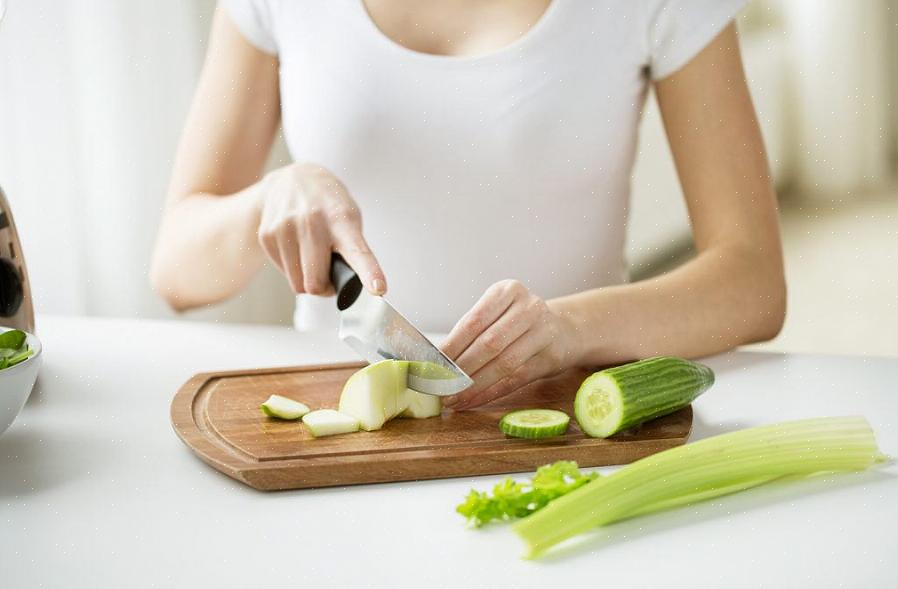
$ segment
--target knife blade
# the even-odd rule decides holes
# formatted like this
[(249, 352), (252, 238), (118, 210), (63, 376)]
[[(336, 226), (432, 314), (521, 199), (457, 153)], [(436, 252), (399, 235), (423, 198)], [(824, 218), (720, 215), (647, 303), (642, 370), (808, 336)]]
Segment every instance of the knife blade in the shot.
[(339, 254), (333, 253), (331, 268), (331, 278), (337, 293), (337, 307), (340, 313), (339, 337), (363, 358), (372, 363), (387, 359), (409, 361), (408, 381), (407, 386), (415, 391), (438, 396), (453, 395), (466, 389), (473, 384), (472, 379), (463, 371), (387, 301), (383, 297), (374, 295), (364, 289), (358, 276)]

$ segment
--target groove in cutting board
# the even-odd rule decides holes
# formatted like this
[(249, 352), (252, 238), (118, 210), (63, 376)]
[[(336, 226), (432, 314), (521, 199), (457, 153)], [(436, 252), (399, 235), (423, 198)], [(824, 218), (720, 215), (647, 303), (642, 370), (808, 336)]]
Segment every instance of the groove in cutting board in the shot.
[(498, 429), (499, 417), (513, 409), (533, 407), (556, 408), (573, 416), (572, 403), (575, 392), (589, 371), (577, 370), (537, 383), (510, 397), (480, 409), (456, 413), (445, 410), (441, 416), (428, 419), (395, 419), (381, 430), (314, 439), (301, 423), (268, 419), (259, 410), (259, 405), (273, 393), (301, 401), (313, 408), (336, 407), (344, 381), (363, 364), (355, 363), (197, 374), (181, 387), (172, 402), (171, 415), (175, 432), (203, 460), (220, 471), (257, 489), (275, 490), (529, 471), (540, 465), (560, 459), (576, 460), (582, 467), (625, 463), (686, 442), (693, 421), (690, 407), (604, 440), (585, 437), (572, 418), (570, 430), (563, 436), (542, 440), (507, 439)]

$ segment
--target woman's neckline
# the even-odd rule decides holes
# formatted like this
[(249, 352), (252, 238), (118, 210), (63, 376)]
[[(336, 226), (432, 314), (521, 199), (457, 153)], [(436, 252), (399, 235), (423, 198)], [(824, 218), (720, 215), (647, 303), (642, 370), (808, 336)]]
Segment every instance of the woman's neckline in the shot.
[(411, 59), (438, 64), (454, 65), (471, 64), (496, 60), (516, 54), (527, 46), (535, 42), (543, 33), (554, 16), (563, 0), (550, 0), (549, 4), (535, 23), (521, 35), (505, 46), (485, 53), (479, 53), (468, 55), (455, 55), (428, 53), (409, 48), (394, 40), (381, 30), (370, 14), (364, 0), (355, 0), (358, 14), (364, 22), (364, 28), (375, 41), (393, 51), (406, 56)]

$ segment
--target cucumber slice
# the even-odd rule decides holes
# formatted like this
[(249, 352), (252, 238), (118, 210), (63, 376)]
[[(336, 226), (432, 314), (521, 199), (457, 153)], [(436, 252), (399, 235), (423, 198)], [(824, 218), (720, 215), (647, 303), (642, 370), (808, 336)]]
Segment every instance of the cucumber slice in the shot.
[(271, 395), (268, 400), (261, 404), (260, 408), (264, 414), (268, 416), (285, 420), (295, 420), (300, 418), (310, 412), (310, 408), (303, 403), (278, 395)]
[(680, 358), (670, 357), (659, 357), (644, 360), (600, 371), (586, 378), (577, 393), (574, 404), (576, 418), (582, 430), (589, 436), (605, 438), (625, 429), (673, 412), (689, 404), (713, 384), (715, 375), (709, 367)]
[(511, 412), (503, 416), (498, 427), (502, 432), (509, 436), (522, 438), (535, 439), (561, 435), (567, 430), (570, 419), (568, 415), (561, 411), (548, 409), (525, 409)]
[(442, 406), (441, 397), (422, 393), (407, 388), (404, 393), (404, 404), (406, 408), (399, 416), (401, 417), (420, 418), (428, 418), (437, 416), (441, 414)]
[(359, 430), (359, 422), (353, 417), (331, 409), (323, 409), (309, 412), (303, 416), (302, 420), (314, 437), (319, 437), (356, 432)]

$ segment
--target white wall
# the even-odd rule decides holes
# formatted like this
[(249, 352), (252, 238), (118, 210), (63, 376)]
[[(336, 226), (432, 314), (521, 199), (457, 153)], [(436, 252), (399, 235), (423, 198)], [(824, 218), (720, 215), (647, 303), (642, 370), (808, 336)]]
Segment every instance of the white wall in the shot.
[(891, 113), (891, 132), (892, 138), (891, 145), (892, 179), (894, 180), (898, 174), (898, 137), (898, 110), (895, 106), (898, 102), (898, 32), (898, 0), (890, 0), (888, 14), (886, 21), (888, 28), (894, 34), (887, 35), (888, 43), (888, 60), (891, 65), (890, 72), (891, 89), (889, 102), (892, 106), (889, 109)]
[[(69, 314), (164, 317), (172, 315), (149, 287), (147, 276), (151, 249), (164, 199), (172, 158), (202, 59), (214, 1), (150, 0), (122, 2), (114, 0), (12, 0), (0, 29), (0, 182), (9, 197), (23, 241), (38, 312)], [(192, 315), (213, 320), (289, 322), (291, 302), (286, 288), (268, 272), (249, 292), (227, 305)]]
[(882, 187), (890, 178), (890, 142), (888, 136), (890, 102), (889, 75), (895, 73), (888, 68), (888, 35), (898, 35), (888, 16), (898, 5), (880, 0), (849, 2), (842, 0), (791, 0), (782, 2), (782, 13), (789, 31), (795, 103), (793, 109), (796, 126), (796, 185), (798, 189), (834, 200), (849, 199), (864, 191)]
[[(898, 101), (898, 35), (893, 34), (890, 48), (888, 30), (898, 30), (898, 1), (872, 0), (853, 4), (836, 0), (754, 0), (742, 15), (739, 24), (746, 74), (764, 136), (773, 175), (776, 183), (808, 198), (842, 201), (857, 199), (895, 179), (895, 149), (898, 138), (898, 108), (889, 107)], [(656, 104), (650, 98), (640, 132), (640, 154), (634, 172), (632, 209), (629, 234), (628, 255), (634, 272), (648, 263), (658, 263), (671, 248), (690, 243), (690, 230), (686, 210)], [(890, 111), (894, 130), (890, 133)]]

